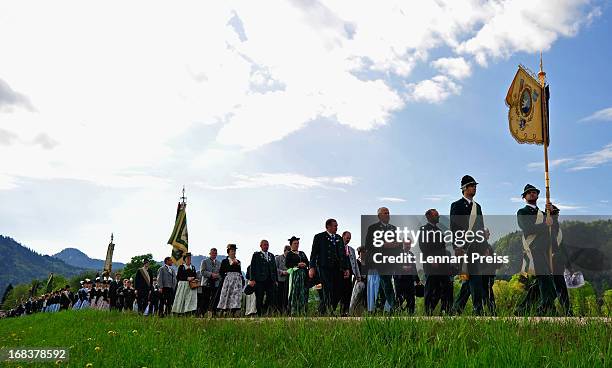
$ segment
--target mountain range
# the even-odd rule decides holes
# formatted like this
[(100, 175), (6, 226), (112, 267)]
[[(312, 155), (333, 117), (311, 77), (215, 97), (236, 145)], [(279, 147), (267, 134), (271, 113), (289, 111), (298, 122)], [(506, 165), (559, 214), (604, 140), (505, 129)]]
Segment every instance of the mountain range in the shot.
[[(16, 241), (10, 237), (0, 235), (0, 277), (0, 293), (2, 293), (9, 284), (15, 285), (30, 282), (35, 279), (46, 279), (51, 272), (67, 277), (71, 277), (92, 270), (99, 271), (103, 269), (104, 260), (92, 258), (76, 248), (67, 248), (51, 256), (39, 254)], [(197, 255), (192, 255), (192, 264), (199, 270), (201, 262), (207, 256)], [(113, 272), (125, 267), (125, 263), (113, 262)], [(218, 255), (219, 262), (227, 256)]]
[(22, 245), (11, 238), (0, 235), (0, 267), (0, 294), (10, 284), (16, 285), (22, 283), (28, 283), (34, 279), (46, 279), (51, 272), (68, 277), (77, 275), (86, 271), (86, 268), (78, 267), (66, 263), (60, 259), (46, 255), (42, 255)]
[[(59, 259), (63, 261), (67, 264), (73, 266), (81, 268), (96, 270), (102, 270), (104, 267), (104, 260), (97, 259), (93, 259), (81, 251), (75, 248), (66, 248), (61, 251), (53, 255), (52, 257)], [(120, 262), (112, 262), (112, 270), (116, 270), (121, 269), (126, 265)]]

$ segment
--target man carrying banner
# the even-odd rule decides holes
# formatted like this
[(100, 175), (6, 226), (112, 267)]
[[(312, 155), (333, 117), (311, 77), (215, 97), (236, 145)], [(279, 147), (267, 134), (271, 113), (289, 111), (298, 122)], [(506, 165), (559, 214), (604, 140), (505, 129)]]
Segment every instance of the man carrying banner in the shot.
[[(539, 292), (539, 302), (537, 309), (537, 315), (545, 315), (554, 311), (554, 301), (556, 294), (552, 273), (551, 227), (558, 224), (553, 216), (546, 214), (537, 207), (537, 202), (540, 191), (532, 185), (526, 184), (522, 195), (527, 205), (517, 211), (517, 217), (518, 225), (523, 233), (522, 239), (524, 256), (522, 272), (531, 275), (535, 275), (535, 284), (531, 287), (536, 287)], [(528, 312), (531, 308), (532, 299), (526, 297), (519, 306), (519, 310)], [(552, 211), (552, 203), (546, 204), (548, 214)]]

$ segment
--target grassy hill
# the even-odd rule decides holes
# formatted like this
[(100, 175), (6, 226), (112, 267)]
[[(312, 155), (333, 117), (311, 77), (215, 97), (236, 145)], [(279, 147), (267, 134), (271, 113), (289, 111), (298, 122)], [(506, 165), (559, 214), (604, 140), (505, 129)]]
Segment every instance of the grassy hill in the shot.
[[(612, 329), (609, 322), (574, 320), (566, 323), (492, 320), (464, 318), (449, 318), (437, 320), (416, 318), (394, 319), (387, 318), (347, 319), (239, 319), (153, 318), (121, 313), (88, 310), (33, 315), (0, 322), (0, 347), (37, 347), (48, 346), (69, 348), (70, 360), (57, 365), (72, 367), (248, 367), (391, 367), (395, 366), (446, 367), (482, 366), (491, 367), (522, 367), (540, 366), (603, 367), (612, 365)], [(12, 363), (4, 366), (15, 367), (24, 363)], [(49, 366), (49, 362), (31, 366)]]

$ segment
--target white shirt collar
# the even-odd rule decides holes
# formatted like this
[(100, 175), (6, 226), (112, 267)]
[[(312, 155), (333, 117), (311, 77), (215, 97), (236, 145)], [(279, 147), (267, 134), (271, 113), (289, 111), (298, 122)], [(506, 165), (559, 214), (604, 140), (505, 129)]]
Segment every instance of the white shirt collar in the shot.
[(526, 204), (526, 205), (534, 209), (538, 209), (536, 205), (533, 205), (529, 203)]
[(463, 196), (463, 197), (470, 205), (472, 202), (472, 200), (467, 198), (468, 197)]

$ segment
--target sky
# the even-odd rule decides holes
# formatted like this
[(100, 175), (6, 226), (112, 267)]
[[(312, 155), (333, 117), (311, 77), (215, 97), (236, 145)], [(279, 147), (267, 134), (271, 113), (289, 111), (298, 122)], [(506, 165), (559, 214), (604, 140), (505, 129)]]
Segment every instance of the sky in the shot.
[(309, 253), (313, 234), (323, 231), (326, 218), (337, 218), (340, 231), (349, 230), (357, 240), (361, 215), (375, 214), (378, 207), (388, 206), (392, 215), (419, 215), (432, 207), (447, 215), (452, 202), (460, 197), (460, 178), (467, 173), (480, 182), (476, 198), (486, 214), (514, 214), (521, 205), (520, 195), (526, 182), (544, 188), (543, 146), (518, 144), (509, 133), (504, 97), (520, 63), (537, 72), (541, 51), (550, 89), (550, 174), (552, 199), (565, 215), (609, 215), (612, 211), (612, 73), (608, 72), (612, 53), (612, 8), (609, 2), (581, 0), (551, 1), (496, 0), (376, 1), (288, 1), (252, 2), (62, 1), (0, 1), (0, 232), (43, 254), (54, 254), (67, 247), (76, 247), (92, 257), (104, 259), (111, 232), (115, 233), (115, 260), (125, 262), (135, 255), (152, 253), (157, 260), (170, 254), (169, 238), (183, 184), (186, 189), (190, 251), (205, 255), (212, 246), (224, 251), (226, 243), (238, 244), (238, 258), (248, 259), (263, 238), (270, 241), (271, 251), (278, 254), (292, 235), (302, 238), (301, 249)]

